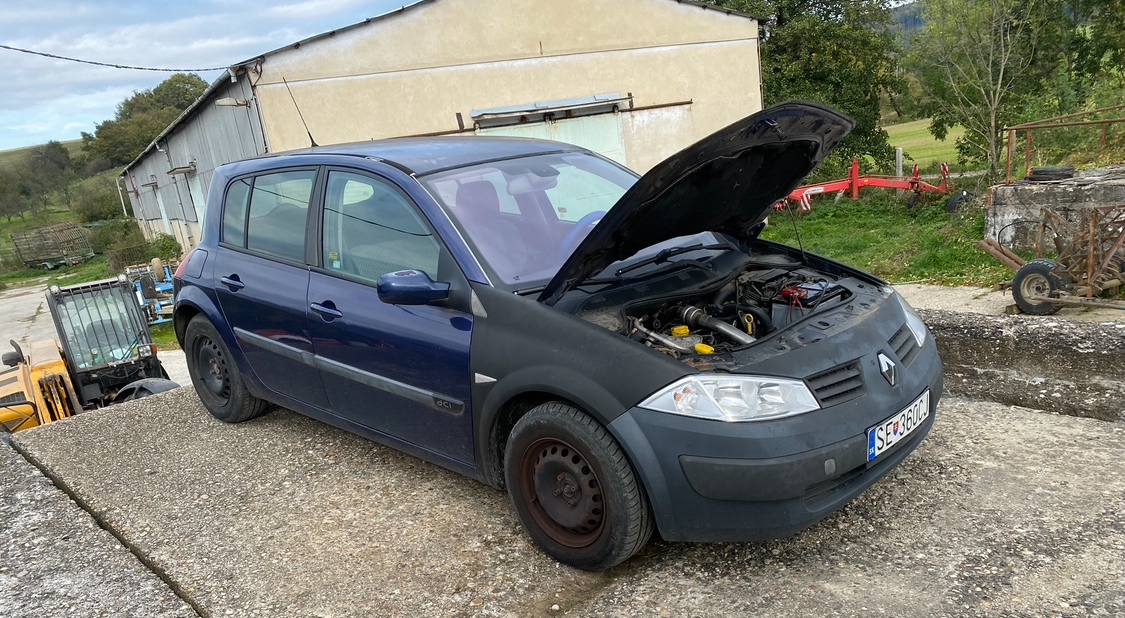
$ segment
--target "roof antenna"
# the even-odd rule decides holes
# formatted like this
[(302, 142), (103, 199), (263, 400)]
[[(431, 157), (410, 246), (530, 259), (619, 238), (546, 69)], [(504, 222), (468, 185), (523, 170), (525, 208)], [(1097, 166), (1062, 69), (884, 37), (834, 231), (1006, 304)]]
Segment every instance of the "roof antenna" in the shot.
[(285, 78), (283, 76), (283, 81), (298, 113), (303, 125), (309, 137), (312, 147), (316, 147), (318, 146), (311, 134), (304, 119), (300, 109)]

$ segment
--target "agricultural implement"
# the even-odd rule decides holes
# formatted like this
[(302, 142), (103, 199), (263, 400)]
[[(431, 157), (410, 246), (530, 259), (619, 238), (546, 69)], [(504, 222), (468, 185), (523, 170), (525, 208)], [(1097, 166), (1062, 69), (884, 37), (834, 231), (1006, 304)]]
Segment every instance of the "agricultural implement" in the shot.
[(166, 391), (179, 386), (169, 380), (157, 357), (150, 332), (136, 300), (133, 285), (123, 275), (116, 279), (62, 288), (53, 285), (47, 292), (47, 302), (59, 339), (30, 343), (28, 355), (15, 341), (10, 342), (14, 351), (3, 353), (3, 363), (7, 368), (0, 372), (0, 431), (13, 432), (61, 420), (83, 411)]
[(15, 232), (10, 235), (19, 258), (27, 267), (48, 270), (63, 266), (78, 264), (92, 257), (94, 253), (81, 227), (71, 223), (60, 223), (23, 232)]
[[(818, 195), (836, 192), (848, 192), (852, 200), (858, 200), (862, 190), (872, 188), (902, 190), (912, 192), (910, 200), (911, 205), (921, 199), (922, 195), (928, 193), (947, 195), (952, 191), (949, 181), (949, 173), (947, 164), (941, 164), (941, 183), (935, 186), (921, 179), (918, 166), (914, 164), (911, 176), (860, 175), (859, 159), (853, 159), (847, 178), (798, 187), (775, 205), (775, 210), (785, 210), (787, 201), (798, 204), (799, 210), (811, 211), (811, 198)], [(947, 204), (950, 211), (955, 210), (967, 196), (962, 193), (953, 195)]]
[[(1016, 305), (1025, 313), (1036, 315), (1050, 315), (1067, 306), (1125, 309), (1125, 303), (1101, 299), (1101, 295), (1116, 293), (1125, 282), (1121, 267), (1125, 262), (1125, 205), (1071, 209), (1069, 218), (1048, 208), (1042, 208), (1035, 245), (1035, 259), (1026, 261), (991, 238), (981, 241), (977, 245), (1015, 272), (1013, 279), (1001, 286), (1011, 288)], [(1043, 258), (1045, 247), (1051, 247), (1058, 257), (1054, 259)]]

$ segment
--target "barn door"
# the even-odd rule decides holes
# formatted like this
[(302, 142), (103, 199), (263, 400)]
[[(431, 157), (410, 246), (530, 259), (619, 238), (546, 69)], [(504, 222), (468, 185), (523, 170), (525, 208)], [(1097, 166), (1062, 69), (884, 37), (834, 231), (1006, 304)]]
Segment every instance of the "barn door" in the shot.
[(507, 136), (546, 139), (577, 145), (598, 153), (623, 165), (627, 165), (621, 122), (619, 114), (601, 114), (576, 118), (476, 129), (477, 136)]

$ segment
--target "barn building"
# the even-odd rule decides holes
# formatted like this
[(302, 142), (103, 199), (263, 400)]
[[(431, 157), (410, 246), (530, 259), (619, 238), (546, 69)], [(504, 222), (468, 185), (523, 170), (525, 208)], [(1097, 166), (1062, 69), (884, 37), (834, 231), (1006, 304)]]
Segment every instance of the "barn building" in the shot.
[(213, 170), (221, 164), (258, 155), (321, 145), (403, 136), (472, 134), (541, 137), (585, 146), (642, 173), (661, 160), (714, 131), (762, 108), (758, 22), (749, 16), (686, 0), (423, 0), (386, 14), (304, 40), (233, 65), (122, 173), (134, 212), (146, 235), (171, 234), (186, 248), (196, 245)]

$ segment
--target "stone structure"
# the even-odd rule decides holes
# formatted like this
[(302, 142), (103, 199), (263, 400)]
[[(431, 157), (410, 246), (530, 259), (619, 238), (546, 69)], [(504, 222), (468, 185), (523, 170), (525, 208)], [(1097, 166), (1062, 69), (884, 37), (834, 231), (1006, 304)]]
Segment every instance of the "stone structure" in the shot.
[(1125, 166), (1079, 171), (1074, 178), (1059, 181), (1037, 182), (1020, 181), (1010, 185), (998, 185), (991, 188), (992, 199), (987, 211), (985, 237), (996, 240), (1006, 247), (1018, 250), (1034, 250), (1042, 208), (1049, 208), (1069, 221), (1077, 220), (1071, 214), (1079, 209), (1093, 207), (1125, 205)]

